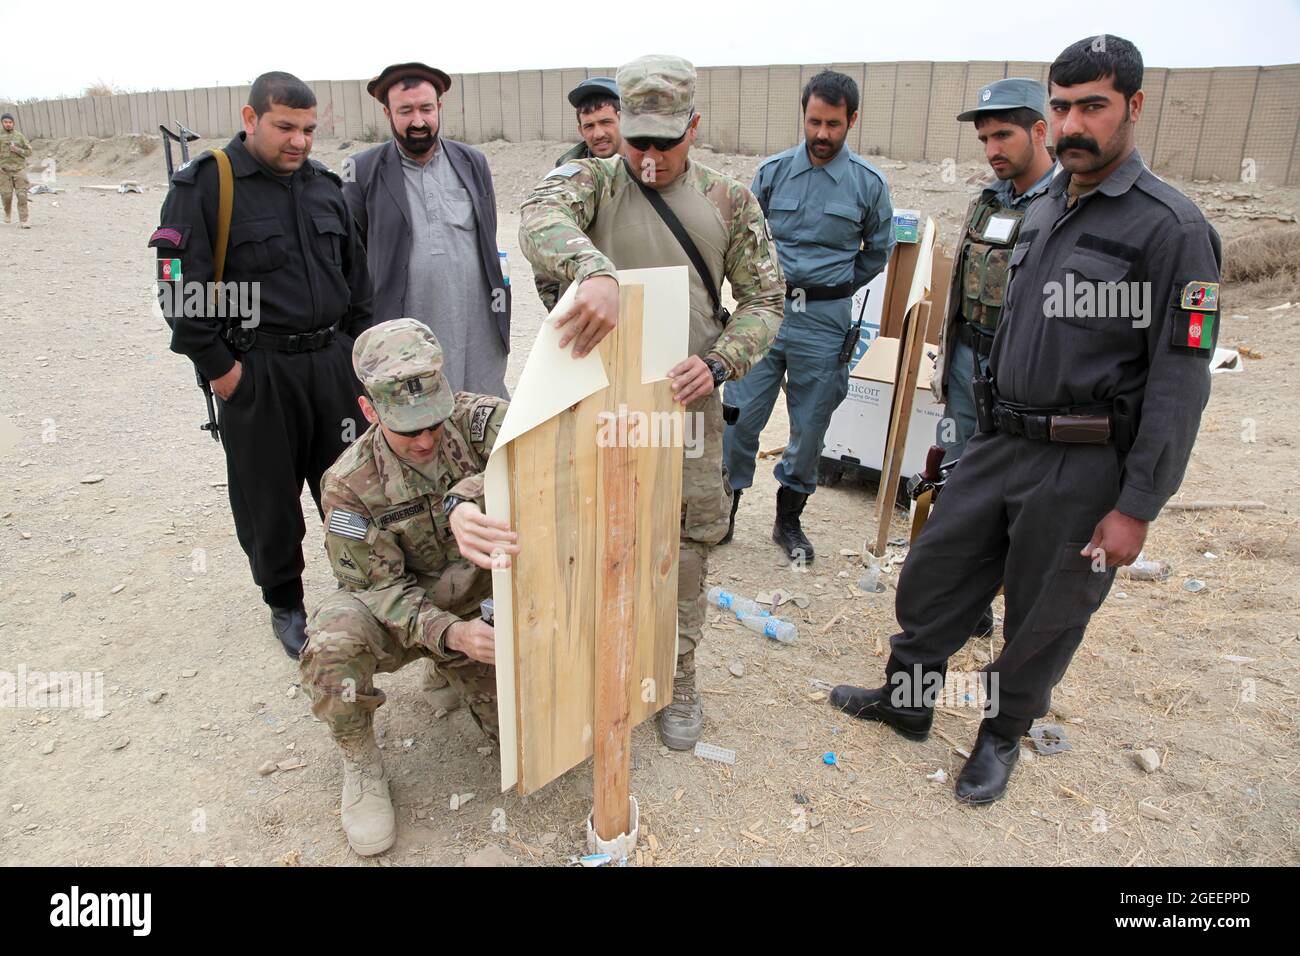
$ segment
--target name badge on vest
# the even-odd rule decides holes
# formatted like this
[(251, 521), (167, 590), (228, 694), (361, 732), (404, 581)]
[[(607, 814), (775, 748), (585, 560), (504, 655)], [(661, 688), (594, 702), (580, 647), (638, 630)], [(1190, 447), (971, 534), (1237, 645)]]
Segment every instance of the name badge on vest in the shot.
[(1000, 215), (992, 215), (987, 223), (982, 238), (988, 241), (1003, 243), (1008, 241), (1012, 235), (1020, 218)]

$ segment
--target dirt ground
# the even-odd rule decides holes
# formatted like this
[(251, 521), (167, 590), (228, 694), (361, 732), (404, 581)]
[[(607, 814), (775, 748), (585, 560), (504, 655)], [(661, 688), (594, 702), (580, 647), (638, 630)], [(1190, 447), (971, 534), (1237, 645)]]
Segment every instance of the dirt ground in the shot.
[[(1224, 289), (1221, 343), (1255, 350), (1243, 373), (1218, 375), (1180, 499), (1259, 499), (1264, 510), (1166, 511), (1152, 529), (1146, 552), (1172, 566), (1167, 582), (1118, 581), (1058, 691), (1052, 720), (1065, 726), (1072, 751), (1022, 760), (1006, 799), (982, 810), (959, 807), (951, 790), (978, 723), (973, 708), (942, 710), (930, 741), (918, 744), (832, 711), (823, 701), (828, 684), (878, 682), (894, 626), (893, 589), (870, 595), (856, 589), (863, 538), (874, 530), (874, 488), (848, 480), (812, 497), (805, 518), (820, 558), (805, 574), (791, 571), (769, 538), (776, 488), (766, 461), (740, 511), (735, 542), (714, 552), (709, 581), (749, 596), (777, 587), (809, 597), (808, 607), (780, 609), (801, 628), (798, 643), (782, 646), (714, 616), (699, 655), (706, 719), (703, 740), (737, 751), (732, 767), (661, 749), (651, 723), (635, 730), (632, 789), (643, 810), (641, 864), (1010, 864), (1216, 865), (1300, 863), (1300, 784), (1297, 439), (1300, 409), (1293, 400), (1300, 329), (1300, 286), (1276, 282)], [(221, 449), (198, 430), (203, 408), (190, 365), (169, 351), (166, 328), (153, 303), (153, 257), (145, 245), (164, 195), (161, 154), (155, 139), (39, 142), (32, 167), (53, 156), (62, 193), (34, 197), (30, 232), (0, 226), (0, 315), (5, 357), (0, 372), (0, 566), (0, 673), (102, 673), (105, 712), (96, 720), (68, 707), (0, 708), (0, 861), (13, 864), (358, 864), (337, 823), (341, 770), (326, 732), (311, 720), (295, 668), (277, 645), (232, 529)], [(589, 765), (526, 798), (496, 793), (497, 758), (463, 709), (438, 719), (419, 695), (416, 668), (378, 679), (390, 699), (377, 718), (399, 812), (398, 844), (374, 865), (564, 864), (585, 850), (581, 827), (592, 803)], [(509, 382), (515, 382), (543, 314), (516, 241), (518, 201), (563, 148), (560, 143), (487, 144), (517, 296)], [(872, 158), (888, 176), (896, 204), (936, 217), (950, 241), (980, 168)], [(1300, 190), (1231, 183), (1175, 183), (1195, 198), (1228, 239), (1295, 218)], [(318, 526), (306, 537), (308, 605), (333, 588)], [(698, 151), (698, 158), (748, 182), (758, 159)], [(953, 668), (977, 670), (1001, 638), (968, 644)], [(322, 142), (313, 155), (335, 167), (358, 145)], [(143, 196), (81, 189), (131, 178), (146, 186)], [(784, 445), (788, 419), (778, 407), (761, 447)], [(1161, 755), (1159, 770), (1144, 773), (1132, 755), (1147, 747)], [(267, 760), (292, 768), (259, 775)], [(455, 812), (450, 796), (476, 794)]]

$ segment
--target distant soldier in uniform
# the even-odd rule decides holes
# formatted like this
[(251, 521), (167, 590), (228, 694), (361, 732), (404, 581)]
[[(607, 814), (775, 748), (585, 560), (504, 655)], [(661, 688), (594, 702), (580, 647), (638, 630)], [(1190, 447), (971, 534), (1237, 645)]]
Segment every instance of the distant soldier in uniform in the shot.
[(239, 289), (240, 304), (253, 304), (253, 315), (232, 315), (222, 296), (199, 298), (204, 307), (195, 311), (192, 299), (173, 290), (213, 282), (219, 196), (217, 160), (207, 151), (176, 172), (162, 208), (160, 226), (149, 239), (159, 258), (160, 299), (172, 330), (171, 350), (189, 357), (220, 399), (218, 421), (227, 460), (229, 494), (237, 535), (272, 614), (273, 633), (295, 660), (305, 642), (301, 542), (306, 529), (299, 501), (304, 480), (320, 507), (320, 476), (355, 436), (359, 388), (348, 358), (353, 338), (371, 324), (371, 286), (364, 250), (341, 191), (341, 180), (325, 166), (308, 158), (316, 125), (316, 97), (304, 83), (288, 73), (274, 72), (257, 77), (242, 112), (244, 128), (225, 148), (233, 172), (233, 201), (223, 285)]
[(15, 117), (7, 112), (0, 115), (0, 190), (0, 200), (3, 204), (5, 222), (10, 223), (13, 196), (17, 199), (20, 229), (30, 228), (28, 209), (28, 193), (29, 183), (26, 173), (26, 163), (32, 152), (30, 144), (24, 135), (15, 129)]
[(614, 79), (607, 77), (590, 77), (570, 91), (567, 98), (575, 109), (578, 131), (583, 140), (561, 155), (555, 163), (556, 167), (580, 159), (613, 157), (621, 151), (622, 139), (620, 128), (620, 103), (618, 87)]
[[(937, 401), (946, 402), (944, 414), (937, 427), (937, 442), (945, 448), (945, 462), (958, 460), (977, 425), (971, 381), (976, 374), (985, 375), (1005, 291), (1008, 261), (1018, 239), (1021, 222), (1031, 202), (1045, 193), (1057, 168), (1047, 150), (1046, 89), (1040, 82), (1025, 78), (1009, 78), (989, 84), (977, 94), (977, 106), (958, 115), (958, 122), (972, 121), (997, 183), (984, 188), (967, 209), (952, 275), (937, 366), (931, 385)], [(992, 610), (987, 608), (975, 628), (975, 636), (990, 636), (995, 625)]]
[(992, 403), (904, 564), (895, 602), (901, 632), (894, 635), (883, 688), (839, 686), (830, 695), (830, 705), (860, 718), (882, 721), (917, 740), (930, 732), (938, 682), (1000, 585), (1006, 592), (1005, 647), (986, 670), (989, 701), (974, 748), (955, 784), (958, 801), (980, 805), (1002, 797), (1032, 721), (1048, 712), (1052, 695), (1113, 581), (1116, 567), (1131, 563), (1141, 550), (1147, 530), (1181, 482), (1210, 390), (1209, 362), (1218, 330), (1219, 246), (1217, 235), (1191, 200), (1149, 172), (1133, 144), (1143, 105), (1141, 55), (1130, 42), (1111, 35), (1084, 39), (1068, 47), (1050, 67), (1050, 118), (1062, 170), (1025, 216), (1009, 261), (1008, 285), (990, 359), (990, 379), (976, 384), (977, 399)]
[(895, 243), (892, 206), (887, 183), (881, 173), (846, 146), (846, 138), (858, 119), (859, 91), (852, 77), (826, 70), (811, 78), (802, 91), (805, 141), (764, 161), (757, 170), (752, 188), (770, 222), (786, 277), (785, 312), (780, 332), (770, 352), (744, 377), (725, 386), (728, 403), (741, 409), (738, 421), (725, 429), (724, 454), (732, 496), (729, 526), (723, 541), (730, 541), (741, 493), (752, 484), (760, 437), (785, 379), (791, 435), (774, 473), (779, 485), (772, 537), (789, 558), (811, 563), (816, 555), (799, 522), (808, 496), (815, 492), (824, 436), (832, 414), (848, 392), (849, 366), (840, 356), (850, 330), (853, 291), (872, 280), (887, 264)]
[(374, 712), (386, 699), (373, 682), (373, 674), (394, 672), (414, 660), (433, 660), (487, 736), (497, 740), (494, 629), (480, 620), (480, 603), (491, 595), (492, 556), (518, 554), (515, 536), (499, 521), (483, 516), (483, 472), (508, 404), (496, 397), (453, 391), (442, 371), (442, 349), (426, 325), (407, 317), (375, 326), (357, 339), (353, 351), (354, 369), (366, 389), (358, 404), (370, 427), (325, 474), (322, 482), (327, 552), (340, 587), (313, 612), (301, 664), (303, 686), (312, 700), (312, 712), (327, 725), (342, 753), (344, 769), (341, 821), (351, 847), (360, 855), (380, 854), (394, 843), (396, 827), (386, 772), (373, 733)]
[[(561, 348), (573, 343), (576, 356), (585, 355), (615, 326), (620, 299), (615, 270), (682, 265), (689, 269), (690, 299), (689, 358), (671, 370), (675, 399), (703, 418), (703, 455), (684, 461), (682, 530), (678, 575), (679, 654), (672, 703), (659, 713), (659, 730), (665, 745), (675, 749), (691, 749), (701, 733), (702, 713), (696, 684), (694, 650), (702, 638), (708, 554), (726, 531), (729, 500), (722, 473), (721, 446), (723, 426), (719, 384), (745, 374), (770, 346), (781, 321), (784, 280), (774, 244), (757, 200), (741, 183), (688, 159), (700, 121), (693, 104), (696, 73), (691, 63), (674, 56), (647, 56), (629, 63), (617, 72), (623, 107), (624, 155), (616, 158), (582, 160), (564, 164), (547, 175), (521, 206), (520, 246), (538, 275), (559, 284), (580, 283), (572, 310), (556, 322), (562, 330)], [(657, 196), (682, 226), (705, 269), (703, 275), (647, 196)], [(730, 315), (715, 298), (726, 276), (738, 306)]]

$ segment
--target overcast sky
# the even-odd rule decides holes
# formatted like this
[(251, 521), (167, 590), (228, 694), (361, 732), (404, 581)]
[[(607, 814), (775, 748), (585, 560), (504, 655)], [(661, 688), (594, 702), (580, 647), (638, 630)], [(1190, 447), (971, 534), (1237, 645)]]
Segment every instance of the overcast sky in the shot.
[(619, 64), (649, 51), (679, 54), (700, 66), (910, 60), (1052, 60), (1066, 44), (1088, 35), (1114, 33), (1136, 42), (1148, 67), (1195, 67), (1274, 64), (1300, 61), (1300, 0), (1147, 2), (1143, 0), (1002, 4), (947, 0), (906, 0), (886, 5), (849, 0), (694, 0), (675, 3), (487, 0), (456, 3), (283, 3), (230, 0), (220, 3), (159, 3), (64, 0), (49, 20), (29, 4), (9, 14), (0, 37), (0, 98), (20, 99), (79, 94), (98, 80), (129, 91), (240, 84), (269, 69), (287, 70), (306, 80), (367, 78), (385, 64), (418, 59), (453, 73)]

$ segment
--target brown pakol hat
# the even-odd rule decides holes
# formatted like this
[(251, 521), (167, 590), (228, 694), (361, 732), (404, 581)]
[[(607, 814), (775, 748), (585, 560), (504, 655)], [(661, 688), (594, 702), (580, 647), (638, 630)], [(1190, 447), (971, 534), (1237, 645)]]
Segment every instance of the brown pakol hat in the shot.
[(387, 66), (366, 85), (367, 93), (382, 103), (385, 101), (387, 91), (394, 83), (403, 78), (413, 76), (425, 79), (434, 85), (440, 96), (445, 95), (451, 84), (451, 78), (443, 71), (419, 62), (410, 62)]

